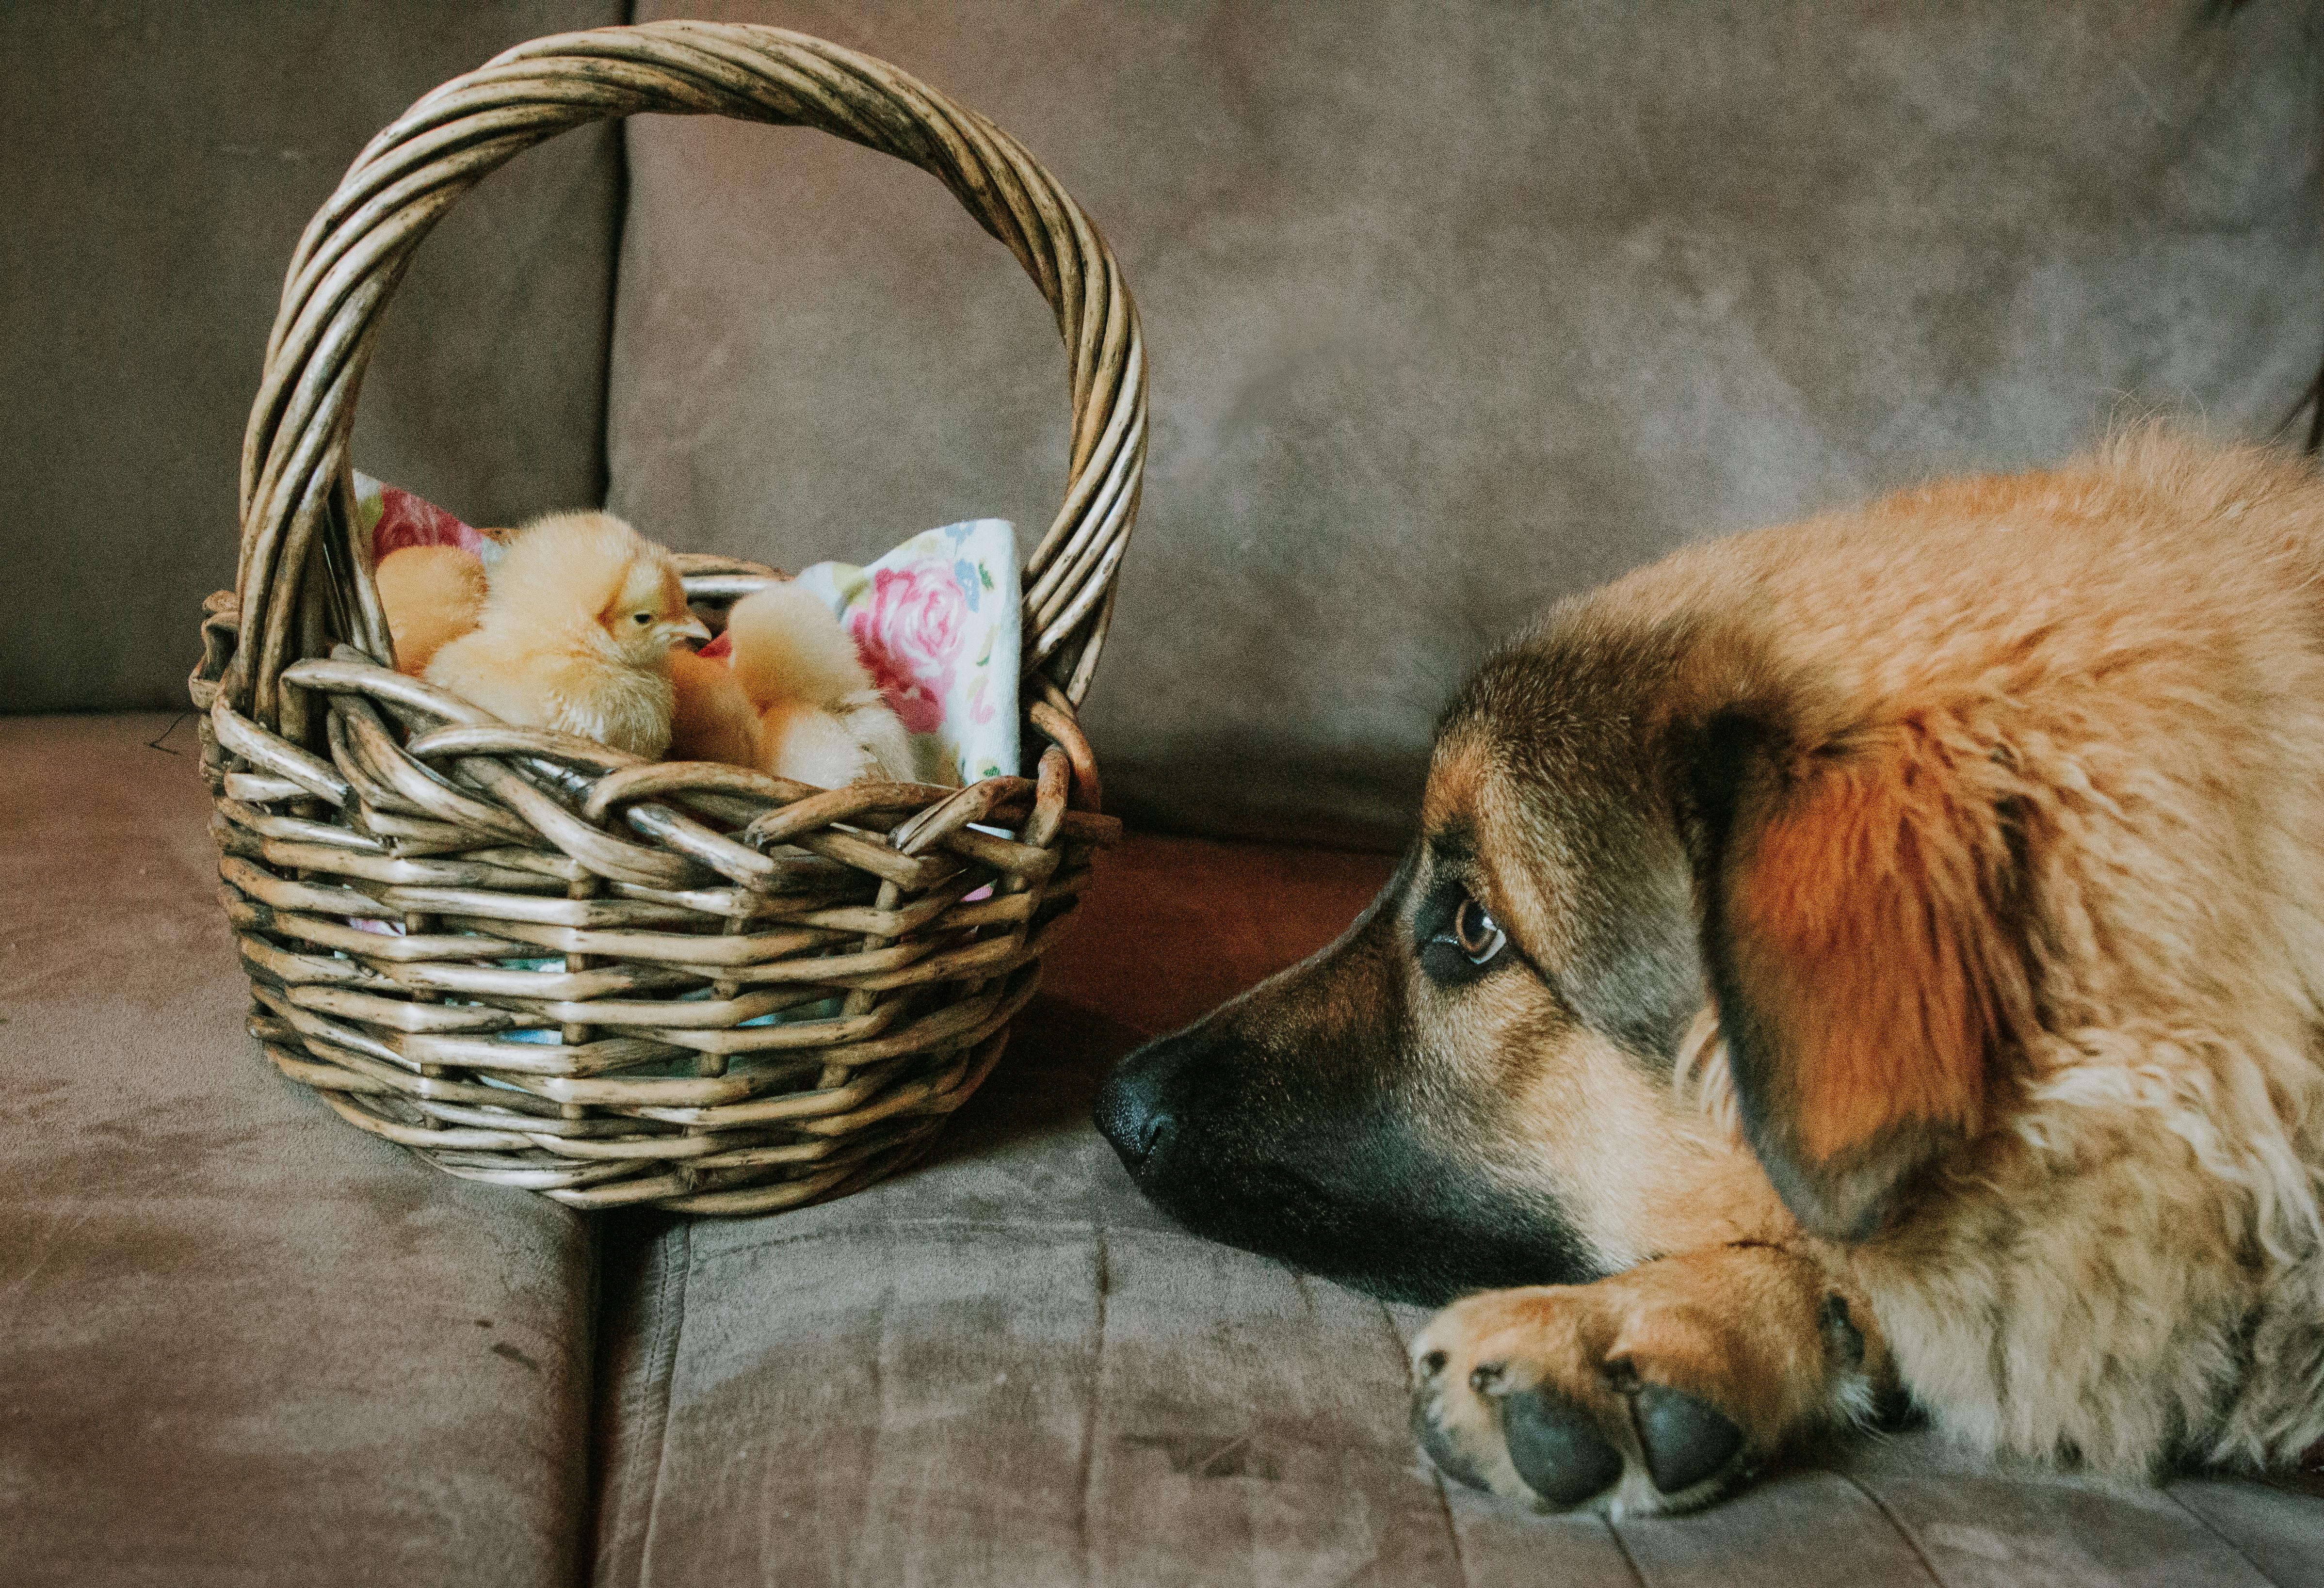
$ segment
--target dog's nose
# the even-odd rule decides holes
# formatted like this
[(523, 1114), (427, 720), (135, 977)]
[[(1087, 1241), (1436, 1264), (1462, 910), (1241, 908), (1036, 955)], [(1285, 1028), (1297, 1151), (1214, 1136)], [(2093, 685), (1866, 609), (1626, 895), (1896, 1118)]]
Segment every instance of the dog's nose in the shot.
[(1093, 1121), (1134, 1177), (1176, 1134), (1178, 1122), (1169, 1097), (1179, 1067), (1171, 1038), (1142, 1047), (1122, 1061), (1102, 1091), (1093, 1110)]

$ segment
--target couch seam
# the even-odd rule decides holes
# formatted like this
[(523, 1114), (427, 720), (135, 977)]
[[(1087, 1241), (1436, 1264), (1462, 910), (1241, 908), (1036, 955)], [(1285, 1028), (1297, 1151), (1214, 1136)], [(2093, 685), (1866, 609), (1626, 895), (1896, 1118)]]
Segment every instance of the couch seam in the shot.
[(1599, 1519), (1608, 1537), (1613, 1544), (1638, 1588), (1650, 1588), (1649, 1581), (1631, 1550), (1620, 1529), (1612, 1519), (1601, 1515)]
[(1442, 1474), (1432, 1471), (1429, 1477), (1459, 1579), (1464, 1588), (1474, 1588), (1474, 1577), (1470, 1569), (1459, 1532), (1457, 1519), (1452, 1513)]
[(690, 1227), (681, 1221), (668, 1232), (664, 1240), (676, 1248), (673, 1260), (668, 1261), (657, 1289), (654, 1335), (641, 1400), (645, 1402), (641, 1438), (650, 1440), (653, 1453), (651, 1476), (647, 1492), (645, 1520), (638, 1546), (636, 1582), (640, 1588), (646, 1588), (650, 1577), (653, 1542), (669, 1453), (668, 1425), (670, 1401), (684, 1322), (691, 1261)]
[(607, 1468), (613, 1464), (600, 1439), (601, 1398), (605, 1389), (601, 1357), (606, 1343), (606, 1294), (608, 1253), (602, 1232), (591, 1222), (576, 1216), (587, 1264), (586, 1306), (583, 1317), (585, 1341), (582, 1372), (582, 1489), (570, 1563), (564, 1578), (579, 1588), (589, 1588), (595, 1576), (597, 1543), (603, 1533)]
[(1075, 1528), (1082, 1561), (1082, 1574), (1084, 1585), (1096, 1583), (1095, 1552), (1090, 1527), (1091, 1501), (1094, 1478), (1095, 1449), (1101, 1421), (1101, 1400), (1104, 1387), (1105, 1345), (1111, 1280), (1107, 1228), (1102, 1219), (1093, 1219), (1095, 1311), (1089, 1389), (1089, 1405), (1084, 1422), (1077, 1485)]
[(1852, 1473), (1834, 1468), (1827, 1468), (1863, 1496), (1884, 1518), (1912, 1553), (1935, 1588), (1945, 1588), (1947, 1580), (1931, 1559), (1915, 1532), (1905, 1525), (1886, 1499)]
[[(1465, 1588), (1474, 1588), (1475, 1580), (1468, 1562), (1448, 1492), (1438, 1469), (1424, 1457), (1429, 1484), (1434, 1496), (1460, 1583)], [(1374, 1299), (1374, 1309), (1388, 1339), (1390, 1360), (1403, 1372), (1406, 1357), (1405, 1340), (1386, 1304)], [(1638, 1588), (1646, 1588), (1642, 1578)]]
[(2188, 1503), (2173, 1486), (2164, 1485), (2162, 1491), (2181, 1512), (2195, 1520), (2200, 1527), (2247, 1565), (2258, 1579), (2274, 1588), (2283, 1588), (2279, 1579), (2272, 1573), (2263, 1569), (2241, 1546), (2224, 1533), (2204, 1512)]

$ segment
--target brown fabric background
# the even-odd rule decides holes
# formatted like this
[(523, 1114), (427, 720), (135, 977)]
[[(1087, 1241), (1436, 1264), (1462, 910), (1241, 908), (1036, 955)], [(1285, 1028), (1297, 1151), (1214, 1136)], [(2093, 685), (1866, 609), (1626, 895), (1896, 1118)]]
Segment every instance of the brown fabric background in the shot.
[[(2155, 407), (2264, 436), (2292, 413), (2324, 351), (2324, 89), (2316, 7), (2301, 0), (2059, 5), (2040, 0), (1897, 5), (1885, 0), (1643, 7), (1611, 0), (1517, 6), (1471, 0), (1342, 5), (646, 0), (640, 17), (682, 13), (778, 23), (887, 56), (1019, 134), (1104, 226), (1139, 298), (1154, 355), (1152, 473), (1090, 720), (1113, 796), (1136, 819), (1194, 830), (1389, 839), (1404, 822), (1435, 711), (1480, 653), (1546, 601), (1700, 536), (1790, 516), (1938, 471), (2024, 465), (2072, 451), (2119, 417)], [(991, 512), (1037, 534), (1056, 505), (1065, 449), (1063, 360), (1031, 285), (924, 175), (815, 134), (712, 121), (635, 123), (609, 417), (613, 500), (653, 535), (794, 564), (832, 555), (861, 561), (919, 528)]]
[(572, 1582), (585, 1528), (595, 1245), (586, 1219), (547, 1200), (457, 1180), (347, 1126), (267, 1064), (243, 1031), (250, 996), (217, 899), (216, 858), (191, 727), (162, 715), (0, 720), (0, 1581), (14, 1588), (201, 1588), (392, 1583), (433, 1588), (534, 1588)]
[[(0, 711), (182, 707), (203, 596), (233, 582), (239, 445), (289, 256), (301, 231), (364, 143), (429, 87), (529, 37), (623, 20), (620, 0), (482, 0), (456, 5), (282, 5), (263, 0), (44, 0), (0, 6), (0, 571), (13, 599), (0, 634)], [(554, 141), (491, 178), (439, 226), (398, 292), (364, 395), (355, 437), (359, 464), (484, 523), (602, 497), (604, 357), (621, 181), (614, 130), (589, 127)]]

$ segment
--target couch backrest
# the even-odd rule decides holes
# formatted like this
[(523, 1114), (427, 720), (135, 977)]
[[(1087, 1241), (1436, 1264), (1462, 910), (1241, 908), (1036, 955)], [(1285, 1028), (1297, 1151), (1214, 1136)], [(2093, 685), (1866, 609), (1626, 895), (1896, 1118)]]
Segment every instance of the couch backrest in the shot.
[[(721, 9), (816, 30), (899, 60), (1015, 130), (1107, 227), (1146, 317), (1156, 421), (1145, 504), (1089, 717), (1114, 794), (1133, 814), (1176, 827), (1392, 837), (1406, 819), (1435, 714), (1470, 665), (1547, 601), (1699, 537), (1794, 515), (1940, 471), (2021, 466), (2080, 448), (2117, 418), (2159, 408), (2256, 435), (2284, 422), (2324, 358), (2324, 87), (2312, 5), (1788, 3), (1720, 7), (1436, 0), (1320, 6), (961, 6), (919, 0), (878, 10), (774, 4)], [(613, 501), (655, 532), (780, 561), (871, 554), (915, 528), (975, 513), (1046, 523), (1062, 473), (1064, 398), (1058, 347), (1016, 266), (923, 178), (831, 141), (729, 124), (668, 120), (635, 124), (608, 420)]]
[[(0, 711), (184, 708), (203, 597), (234, 583), (240, 444), (292, 245), (364, 143), (434, 84), (535, 34), (622, 22), (621, 0), (482, 0), (456, 5), (285, 6), (263, 0), (135, 0), (124, 5), (0, 5), (0, 557), (17, 597), (0, 633)], [(622, 176), (618, 136), (600, 127), (560, 139), (491, 179), (442, 224), (394, 298), (359, 414), (355, 452), (365, 468), (493, 523), (603, 491), (604, 373)]]
[[(1691, 539), (1830, 505), (1936, 472), (2019, 466), (2070, 453), (2121, 418), (2161, 409), (2259, 436), (2294, 424), (2324, 348), (2324, 42), (2305, 0), (2060, 7), (2033, 0), (1643, 7), (1612, 0), (1521, 6), (1468, 0), (1323, 6), (737, 3), (714, 14), (796, 26), (898, 61), (1015, 131), (1103, 224), (1139, 298), (1154, 361), (1151, 472), (1111, 644), (1088, 713), (1113, 800), (1136, 819), (1195, 830), (1390, 840), (1408, 814), (1434, 714), (1471, 664), (1543, 604)], [(610, 502), (671, 543), (798, 563), (870, 556), (919, 528), (993, 513), (1037, 534), (1056, 508), (1065, 441), (1063, 360), (1038, 299), (1012, 262), (921, 174), (812, 133), (687, 118), (632, 123), (603, 414)], [(193, 606), (229, 567), (235, 440), (290, 238), (360, 140), (420, 88), (503, 43), (513, 5), (475, 23), (377, 32), (367, 99), (303, 89), (298, 116), (335, 117), (294, 183), (267, 166), (286, 109), (247, 94), (171, 137), (249, 146), (269, 207), (224, 228), (127, 130), (149, 96), (97, 96), (84, 134), (130, 160), (141, 191), (111, 197), (135, 270), (94, 242), (41, 258), (69, 315), (37, 355), (88, 381), (85, 409), (26, 417), (14, 379), (0, 403), (75, 467), (50, 473), (0, 457), (11, 540), (32, 503), (84, 601), (121, 623), (101, 667), (59, 655), (68, 627), (5, 658), (8, 700), (52, 709), (168, 701), (190, 651)], [(365, 464), (485, 521), (583, 500), (596, 486), (595, 376), (616, 182), (607, 142), (562, 140), (492, 180), (421, 255), (365, 399)], [(271, 18), (189, 76), (197, 86), (281, 42)], [(208, 362), (147, 358), (155, 339)], [(640, 17), (706, 9), (648, 0)]]

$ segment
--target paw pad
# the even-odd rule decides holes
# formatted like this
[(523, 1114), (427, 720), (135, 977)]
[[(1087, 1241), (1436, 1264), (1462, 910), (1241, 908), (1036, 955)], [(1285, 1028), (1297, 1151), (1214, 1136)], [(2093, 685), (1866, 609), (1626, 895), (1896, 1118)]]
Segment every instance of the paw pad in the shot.
[(1604, 1491), (1619, 1478), (1624, 1465), (1620, 1454), (1598, 1432), (1591, 1415), (1552, 1390), (1537, 1387), (1512, 1392), (1499, 1401), (1508, 1454), (1521, 1478), (1545, 1502), (1559, 1507), (1573, 1506)]
[(1695, 1486), (1724, 1468), (1743, 1444), (1742, 1428), (1716, 1408), (1691, 1394), (1662, 1385), (1646, 1384), (1631, 1397), (1631, 1416), (1652, 1482), (1664, 1494), (1676, 1494)]

